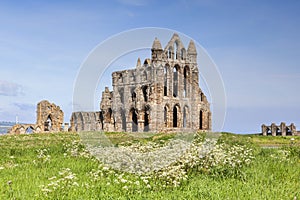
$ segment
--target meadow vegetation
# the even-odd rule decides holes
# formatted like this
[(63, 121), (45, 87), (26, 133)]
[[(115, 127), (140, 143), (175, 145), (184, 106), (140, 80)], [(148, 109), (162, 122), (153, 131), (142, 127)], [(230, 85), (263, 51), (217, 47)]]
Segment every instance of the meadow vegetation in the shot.
[[(105, 138), (102, 133), (86, 133), (80, 135), (73, 133), (6, 135), (0, 137), (0, 199), (300, 199), (300, 137), (278, 137), (251, 135), (238, 135), (223, 133), (217, 137), (212, 134), (197, 133), (187, 139), (174, 134), (150, 134), (146, 137), (136, 137), (127, 133), (106, 133)], [(154, 153), (158, 151), (169, 155), (159, 157)], [(102, 139), (101, 143), (105, 148), (99, 147), (98, 138)], [(106, 153), (112, 158), (100, 157)], [(174, 159), (175, 152), (181, 153)], [(167, 160), (172, 156), (174, 160)], [(120, 163), (114, 166), (113, 163)]]

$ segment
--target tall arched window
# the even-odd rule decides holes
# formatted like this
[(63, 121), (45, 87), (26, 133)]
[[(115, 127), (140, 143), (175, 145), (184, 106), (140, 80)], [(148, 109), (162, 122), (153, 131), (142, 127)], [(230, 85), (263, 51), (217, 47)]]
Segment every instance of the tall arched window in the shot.
[(179, 115), (181, 115), (180, 108), (179, 104), (176, 104), (173, 108), (173, 127), (180, 127), (180, 120), (181, 116)]
[(178, 95), (178, 65), (176, 65), (173, 70), (173, 97), (177, 97)]
[(137, 97), (135, 90), (135, 88), (131, 88), (131, 97), (133, 102), (135, 102)]
[(199, 119), (199, 129), (202, 130), (203, 128), (203, 112), (204, 111), (200, 110)]
[(45, 128), (44, 126), (44, 131), (51, 131), (52, 127), (52, 118), (50, 114), (47, 118), (46, 122), (44, 124)]
[(175, 41), (174, 46), (174, 59), (177, 60), (178, 58), (178, 43), (179, 42)]
[(145, 106), (144, 111), (144, 132), (148, 132), (150, 130), (149, 127), (149, 122), (150, 110), (150, 106)]
[(184, 68), (184, 89), (183, 91), (184, 95), (182, 96), (187, 97), (188, 97), (189, 87), (190, 83), (189, 82), (189, 68), (190, 67), (186, 66)]
[(183, 47), (180, 52), (180, 57), (182, 61), (185, 57), (185, 51)]
[(138, 130), (138, 117), (136, 109), (132, 108), (130, 112), (130, 114), (132, 122), (132, 132), (137, 132)]
[(178, 114), (177, 116), (178, 108), (175, 106), (174, 105), (173, 112), (173, 127), (178, 127), (177, 124), (178, 126), (177, 122), (178, 124)]
[(109, 107), (107, 114), (106, 118), (107, 116), (107, 122), (111, 122), (112, 113), (112, 109), (110, 108)]
[(146, 103), (148, 100), (148, 85), (147, 87), (146, 85), (142, 87), (142, 89), (144, 100)]
[(168, 90), (168, 88), (167, 83), (168, 85), (167, 79), (168, 69), (166, 65), (164, 68), (164, 96), (167, 96)]
[(170, 58), (171, 60), (172, 56), (172, 47), (170, 46), (168, 50), (168, 58)]

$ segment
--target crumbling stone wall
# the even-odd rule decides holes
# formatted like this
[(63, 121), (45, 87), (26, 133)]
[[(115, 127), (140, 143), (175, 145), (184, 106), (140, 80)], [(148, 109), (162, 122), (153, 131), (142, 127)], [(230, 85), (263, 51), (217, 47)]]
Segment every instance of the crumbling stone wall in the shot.
[(51, 132), (54, 132), (63, 131), (62, 127), (64, 118), (64, 114), (60, 107), (55, 105), (54, 103), (49, 103), (48, 101), (44, 100), (37, 104), (37, 120), (36, 124), (17, 124), (10, 129), (8, 133), (14, 133), (18, 134), (29, 133)]
[(53, 103), (51, 103), (45, 100), (43, 100), (37, 104), (37, 120), (36, 124), (43, 128), (41, 129), (44, 131), (46, 131), (57, 132), (62, 130), (64, 115), (63, 111), (61, 110), (59, 106), (57, 106)]
[(71, 131), (99, 131), (103, 129), (102, 120), (103, 122), (101, 112), (73, 112), (71, 118)]
[(34, 133), (38, 133), (42, 132), (42, 131), (41, 127), (35, 124), (17, 124), (13, 126), (8, 132), (10, 133), (19, 134)]
[(264, 123), (262, 126), (262, 135), (266, 136), (268, 135), (277, 136), (281, 135), (280, 136), (292, 135), (293, 136), (298, 134), (296, 130), (296, 126), (292, 123), (288, 126), (283, 122), (281, 122), (281, 124), (277, 126), (275, 123), (272, 123), (271, 126), (266, 126)]
[[(107, 88), (103, 91), (101, 100), (99, 117), (101, 126), (101, 130), (108, 131), (125, 131), (129, 132), (158, 131), (211, 130), (211, 117), (210, 106), (206, 97), (199, 86), (199, 72), (197, 62), (197, 52), (194, 42), (191, 40), (186, 50), (178, 35), (174, 34), (164, 49), (163, 49), (159, 40), (155, 38), (151, 50), (152, 54), (151, 59), (147, 59), (142, 63), (140, 59), (137, 60), (136, 68), (127, 70), (112, 72), (113, 92)], [(71, 120), (71, 127), (75, 130), (91, 130), (85, 123), (90, 123), (89, 117), (85, 118), (82, 113), (73, 113)], [(95, 123), (100, 123), (96, 120), (91, 120)]]

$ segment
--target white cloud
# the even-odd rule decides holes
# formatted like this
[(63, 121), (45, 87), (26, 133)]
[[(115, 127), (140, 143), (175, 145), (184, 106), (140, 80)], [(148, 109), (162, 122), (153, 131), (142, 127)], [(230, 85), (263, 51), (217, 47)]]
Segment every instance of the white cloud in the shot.
[(0, 96), (16, 96), (21, 95), (23, 94), (22, 90), (22, 86), (18, 84), (12, 82), (1, 80), (0, 81)]

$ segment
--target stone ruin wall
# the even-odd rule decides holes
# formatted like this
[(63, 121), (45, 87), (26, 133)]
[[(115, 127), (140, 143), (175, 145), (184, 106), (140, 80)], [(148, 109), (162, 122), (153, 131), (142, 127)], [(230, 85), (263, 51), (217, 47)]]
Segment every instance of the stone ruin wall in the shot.
[(187, 51), (177, 35), (175, 33), (167, 45), (163, 50), (158, 39), (155, 39), (152, 48), (152, 59), (146, 59), (142, 65), (139, 58), (135, 69), (112, 72), (113, 92), (107, 88), (103, 91), (100, 106), (101, 112), (77, 112), (72, 114), (71, 121), (71, 130), (80, 131), (89, 131), (93, 130), (138, 132), (149, 131), (195, 131), (200, 130), (207, 131), (212, 130), (210, 106), (204, 94), (199, 86), (199, 73), (197, 63), (197, 53), (193, 41), (190, 42)]
[(54, 103), (51, 103), (45, 100), (43, 100), (37, 104), (37, 119), (36, 124), (17, 124), (12, 127), (8, 132), (9, 133), (21, 134), (28, 133), (32, 133), (51, 132), (68, 131), (68, 127), (69, 125), (70, 124), (66, 123), (63, 129), (63, 126), (64, 114), (60, 107), (55, 105)]
[(45, 100), (40, 102), (37, 105), (37, 119), (36, 124), (40, 126), (41, 126), (42, 130), (47, 131), (56, 132), (61, 131), (61, 126), (62, 128), (64, 118), (64, 114), (60, 107), (56, 105), (53, 103), (49, 103), (49, 102)]
[(296, 127), (292, 122), (289, 126), (287, 125), (283, 122), (282, 121), (280, 125), (275, 125), (277, 124), (273, 123), (269, 126), (266, 126), (264, 123), (261, 128), (262, 128), (262, 135), (267, 136), (267, 135), (278, 136), (285, 136), (289, 135), (292, 136), (296, 135), (300, 135), (298, 131), (297, 133)]
[(102, 116), (101, 112), (73, 112), (71, 118), (71, 126), (70, 131), (82, 131), (86, 130), (93, 131), (98, 131), (102, 130), (103, 125), (102, 124)]

